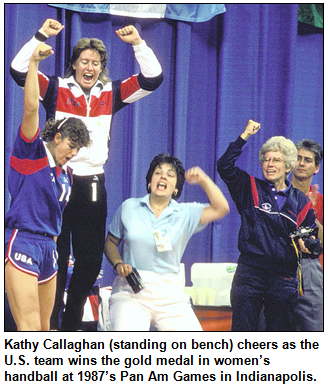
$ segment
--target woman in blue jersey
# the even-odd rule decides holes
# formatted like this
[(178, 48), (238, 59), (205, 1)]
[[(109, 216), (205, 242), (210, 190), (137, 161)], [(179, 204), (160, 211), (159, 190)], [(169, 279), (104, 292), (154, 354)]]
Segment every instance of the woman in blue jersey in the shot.
[(47, 122), (43, 131), (39, 135), (39, 118), (38, 114), (39, 100), (38, 66), (40, 61), (54, 54), (50, 46), (42, 43), (35, 50), (30, 60), (24, 95), (24, 110), (22, 122), (17, 135), (10, 161), (9, 188), (11, 199), (10, 208), (5, 217), (5, 285), (9, 303), (18, 331), (32, 331), (49, 330), (49, 321), (53, 306), (55, 294), (57, 265), (56, 238), (59, 234), (61, 229), (62, 213), (70, 195), (72, 180), (72, 174), (65, 164), (77, 154), (80, 148), (89, 144), (90, 140), (88, 131), (85, 125), (81, 120), (72, 118), (56, 121), (51, 119)]
[[(201, 331), (202, 329), (190, 305), (189, 296), (184, 293), (184, 283), (179, 274), (180, 262), (186, 246), (192, 235), (204, 229), (208, 223), (224, 217), (229, 211), (228, 203), (220, 190), (210, 178), (197, 166), (186, 172), (178, 159), (167, 154), (160, 154), (153, 159), (146, 178), (148, 194), (142, 198), (131, 198), (125, 201), (116, 212), (110, 225), (105, 246), (105, 254), (118, 274), (114, 282), (110, 302), (110, 329), (114, 331), (148, 331), (151, 325), (162, 331)], [(200, 185), (208, 197), (210, 204), (190, 203), (178, 203), (185, 179), (190, 184)], [(143, 278), (145, 288), (135, 294), (126, 279), (134, 266)], [(118, 249), (121, 240), (123, 245), (123, 256), (121, 260)]]

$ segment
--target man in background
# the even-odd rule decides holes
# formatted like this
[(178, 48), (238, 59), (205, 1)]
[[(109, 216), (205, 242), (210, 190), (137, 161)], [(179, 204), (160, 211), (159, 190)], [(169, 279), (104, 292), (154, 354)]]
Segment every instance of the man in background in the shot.
[[(295, 313), (295, 327), (297, 331), (323, 331), (323, 254), (321, 253), (319, 258), (314, 259), (308, 258), (304, 252), (301, 259), (302, 272), (302, 278), (300, 282), (302, 282), (303, 295), (299, 295)], [(318, 226), (318, 237), (323, 248), (323, 195), (318, 192), (318, 185), (311, 186), (311, 182), (314, 175), (318, 173), (323, 155), (322, 147), (316, 141), (304, 139), (296, 143), (297, 153), (297, 161), (292, 173), (291, 183), (293, 187), (298, 189), (307, 195), (311, 200), (315, 210), (316, 222)]]

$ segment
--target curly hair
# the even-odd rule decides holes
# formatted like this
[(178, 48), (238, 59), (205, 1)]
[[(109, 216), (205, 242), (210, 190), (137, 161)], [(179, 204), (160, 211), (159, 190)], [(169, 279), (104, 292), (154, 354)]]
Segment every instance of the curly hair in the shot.
[(302, 140), (296, 143), (296, 146), (297, 150), (302, 149), (304, 149), (313, 153), (314, 155), (315, 162), (315, 166), (319, 166), (323, 157), (323, 152), (322, 148), (319, 143), (316, 142), (316, 141), (305, 139)]
[(60, 133), (63, 139), (68, 137), (75, 146), (80, 147), (88, 147), (91, 143), (90, 135), (88, 130), (84, 122), (80, 119), (71, 117), (72, 118), (65, 118), (60, 120), (50, 119), (46, 122), (44, 129), (41, 131), (40, 135), (43, 141), (48, 142), (52, 141), (57, 133)]
[(183, 167), (182, 162), (177, 158), (166, 153), (162, 153), (154, 157), (151, 163), (146, 176), (146, 184), (147, 192), (150, 193), (149, 185), (151, 181), (154, 172), (157, 167), (162, 165), (162, 164), (166, 163), (171, 165), (175, 171), (177, 175), (177, 180), (176, 189), (178, 190), (177, 194), (173, 193), (172, 198), (176, 200), (180, 197), (184, 185), (185, 177), (185, 171)]
[(284, 156), (286, 169), (290, 169), (292, 170), (295, 166), (297, 159), (297, 150), (295, 144), (291, 140), (286, 138), (282, 136), (274, 136), (265, 142), (262, 146), (259, 152), (259, 160), (262, 165), (264, 161), (264, 156), (266, 152), (273, 151), (280, 151)]
[(70, 60), (69, 65), (66, 71), (65, 77), (70, 77), (71, 75), (75, 75), (75, 71), (73, 68), (73, 66), (80, 56), (83, 51), (87, 50), (91, 50), (99, 53), (100, 57), (101, 65), (101, 72), (99, 76), (99, 80), (105, 84), (111, 80), (107, 77), (108, 73), (108, 69), (106, 68), (107, 58), (107, 52), (106, 48), (104, 44), (100, 39), (94, 38), (88, 39), (90, 38), (81, 38), (73, 48), (72, 55)]

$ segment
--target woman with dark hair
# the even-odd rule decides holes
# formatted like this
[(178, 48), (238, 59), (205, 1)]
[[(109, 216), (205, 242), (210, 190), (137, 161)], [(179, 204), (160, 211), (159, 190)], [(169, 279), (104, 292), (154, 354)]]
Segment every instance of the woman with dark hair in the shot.
[(80, 148), (88, 146), (90, 141), (89, 133), (84, 123), (80, 119), (74, 118), (48, 121), (44, 129), (39, 137), (39, 118), (38, 114), (39, 100), (38, 66), (40, 61), (50, 56), (53, 52), (50, 47), (42, 42), (35, 50), (30, 60), (25, 84), (24, 99), (24, 110), (22, 122), (14, 146), (10, 161), (9, 188), (11, 199), (10, 208), (5, 218), (5, 286), (11, 311), (16, 324), (18, 331), (49, 331), (50, 317), (54, 302), (56, 286), (57, 263), (56, 240), (61, 231), (62, 215), (71, 191), (72, 177), (71, 171), (66, 165), (69, 160), (78, 154)]
[[(207, 224), (215, 220), (223, 218), (229, 211), (228, 203), (221, 191), (209, 177), (198, 167), (194, 167), (185, 172), (181, 162), (175, 157), (165, 154), (160, 154), (154, 158), (150, 165), (146, 178), (146, 182), (148, 194), (142, 198), (131, 198), (125, 201), (116, 212), (110, 225), (105, 245), (105, 253), (118, 275), (115, 279), (110, 300), (110, 331), (148, 331), (152, 325), (160, 331), (201, 331), (202, 329), (191, 307), (189, 297), (184, 291), (184, 283), (179, 274), (180, 262), (186, 246), (192, 235), (204, 229)], [(208, 197), (210, 204), (190, 203), (180, 203), (176, 201), (181, 194), (185, 180), (190, 184), (200, 185)], [(141, 275), (144, 288), (135, 294), (126, 279), (131, 273), (135, 267)], [(123, 255), (121, 259), (117, 246), (122, 242)]]

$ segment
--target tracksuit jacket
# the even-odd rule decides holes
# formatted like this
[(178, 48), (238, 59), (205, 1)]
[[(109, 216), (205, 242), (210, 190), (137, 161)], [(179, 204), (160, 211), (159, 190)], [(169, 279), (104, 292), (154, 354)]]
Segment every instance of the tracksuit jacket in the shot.
[[(132, 46), (137, 60), (140, 66), (141, 72), (124, 80), (118, 80), (104, 84), (99, 79), (91, 89), (89, 99), (87, 99), (79, 84), (75, 81), (74, 76), (64, 78), (53, 76), (48, 76), (39, 71), (40, 99), (47, 113), (47, 120), (51, 117), (59, 120), (68, 117), (77, 117), (84, 121), (90, 133), (92, 144), (89, 148), (83, 147), (76, 156), (68, 163), (75, 175), (86, 176), (100, 174), (104, 172), (103, 166), (108, 159), (109, 142), (112, 119), (115, 113), (128, 104), (132, 103), (148, 95), (158, 88), (163, 80), (162, 68), (151, 48), (150, 49), (145, 41), (138, 45)], [(38, 32), (31, 40), (24, 45), (11, 63), (10, 73), (15, 81), (19, 86), (24, 87), (27, 72), (30, 58), (35, 49), (41, 42), (47, 39)]]
[(290, 186), (279, 210), (272, 185), (266, 180), (255, 178), (235, 165), (242, 152), (242, 148), (246, 142), (240, 137), (234, 142), (230, 143), (226, 151), (217, 162), (217, 169), (223, 181), (227, 184), (229, 191), (241, 217), (241, 224), (238, 241), (238, 248), (240, 252), (238, 263), (241, 263), (265, 269), (271, 272), (286, 274), (294, 276), (297, 266), (297, 256), (289, 235), (299, 227), (310, 227), (314, 229), (313, 235), (317, 236), (317, 228), (312, 203), (304, 193)]

